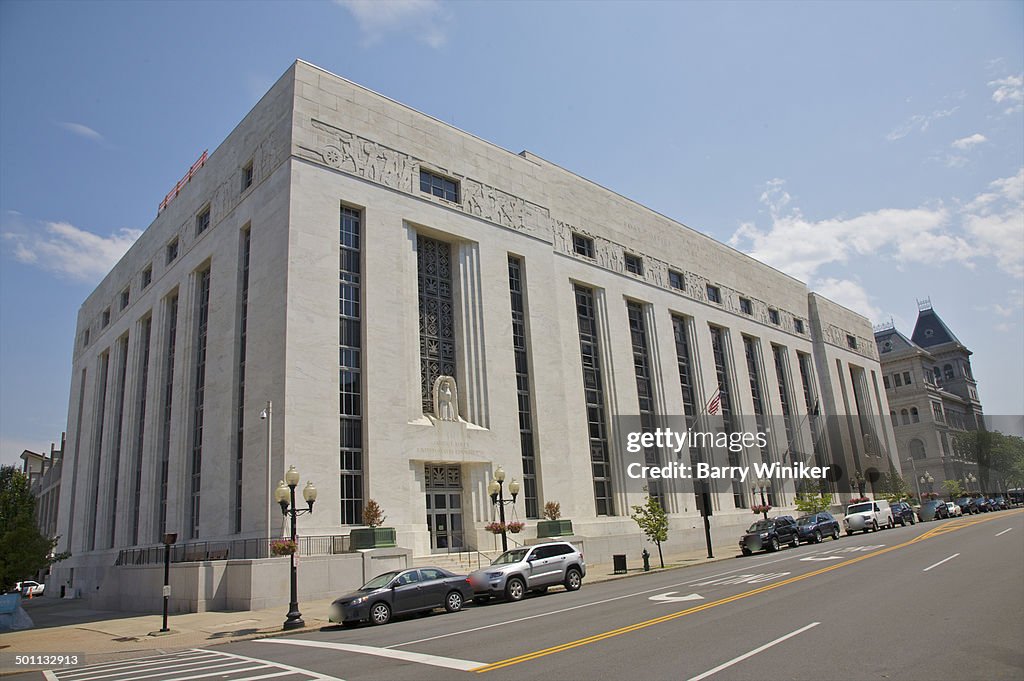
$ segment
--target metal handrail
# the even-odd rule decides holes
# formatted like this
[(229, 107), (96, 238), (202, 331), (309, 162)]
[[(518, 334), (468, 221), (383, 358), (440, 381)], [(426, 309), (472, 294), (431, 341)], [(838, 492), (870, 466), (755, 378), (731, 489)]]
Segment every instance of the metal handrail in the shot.
[(486, 558), (485, 562), (490, 563), (486, 555), (482, 553), (474, 547), (467, 543), (465, 534), (460, 531), (451, 531), (448, 533), (449, 541), (446, 550), (446, 554), (450, 556), (453, 552), (451, 537), (458, 537), (459, 545), (454, 552), (457, 554), (457, 559), (461, 564), (462, 560), (461, 553), (466, 553), (468, 557), (467, 562), (471, 563), (474, 553), (476, 557), (477, 569), (481, 569), (481, 557)]

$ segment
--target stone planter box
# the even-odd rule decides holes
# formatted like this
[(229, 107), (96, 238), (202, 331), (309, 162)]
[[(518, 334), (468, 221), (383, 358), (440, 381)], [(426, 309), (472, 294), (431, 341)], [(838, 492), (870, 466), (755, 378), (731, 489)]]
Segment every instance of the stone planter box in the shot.
[(395, 528), (383, 527), (377, 527), (373, 528), (362, 528), (352, 529), (350, 533), (350, 549), (353, 550), (379, 548), (388, 548), (396, 546), (396, 532)]
[(538, 538), (543, 538), (573, 535), (572, 520), (560, 519), (558, 520), (550, 520), (538, 521), (537, 526), (537, 534)]

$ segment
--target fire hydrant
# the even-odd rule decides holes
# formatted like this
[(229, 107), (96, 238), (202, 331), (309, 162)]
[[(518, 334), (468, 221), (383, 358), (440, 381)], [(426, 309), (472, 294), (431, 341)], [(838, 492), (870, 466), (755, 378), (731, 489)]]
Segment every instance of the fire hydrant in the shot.
[(643, 571), (650, 571), (650, 564), (649, 560), (650, 554), (645, 547), (642, 553), (643, 563)]

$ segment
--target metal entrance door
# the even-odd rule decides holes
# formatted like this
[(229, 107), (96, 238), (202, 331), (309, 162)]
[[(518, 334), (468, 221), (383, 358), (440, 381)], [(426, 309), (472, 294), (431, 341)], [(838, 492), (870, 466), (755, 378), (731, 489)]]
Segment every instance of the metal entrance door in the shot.
[(441, 552), (464, 547), (461, 495), (461, 471), (459, 465), (442, 465), (426, 464), (426, 500), (427, 522), (430, 533), (432, 551)]

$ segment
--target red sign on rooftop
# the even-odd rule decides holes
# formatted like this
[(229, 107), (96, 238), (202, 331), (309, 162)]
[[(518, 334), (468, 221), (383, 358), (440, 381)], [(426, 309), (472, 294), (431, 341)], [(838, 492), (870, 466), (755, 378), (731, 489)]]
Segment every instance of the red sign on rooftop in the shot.
[(196, 162), (192, 165), (187, 173), (164, 198), (160, 204), (158, 210), (158, 214), (163, 211), (172, 200), (176, 198), (199, 169), (205, 164), (208, 154), (208, 150), (205, 150)]

